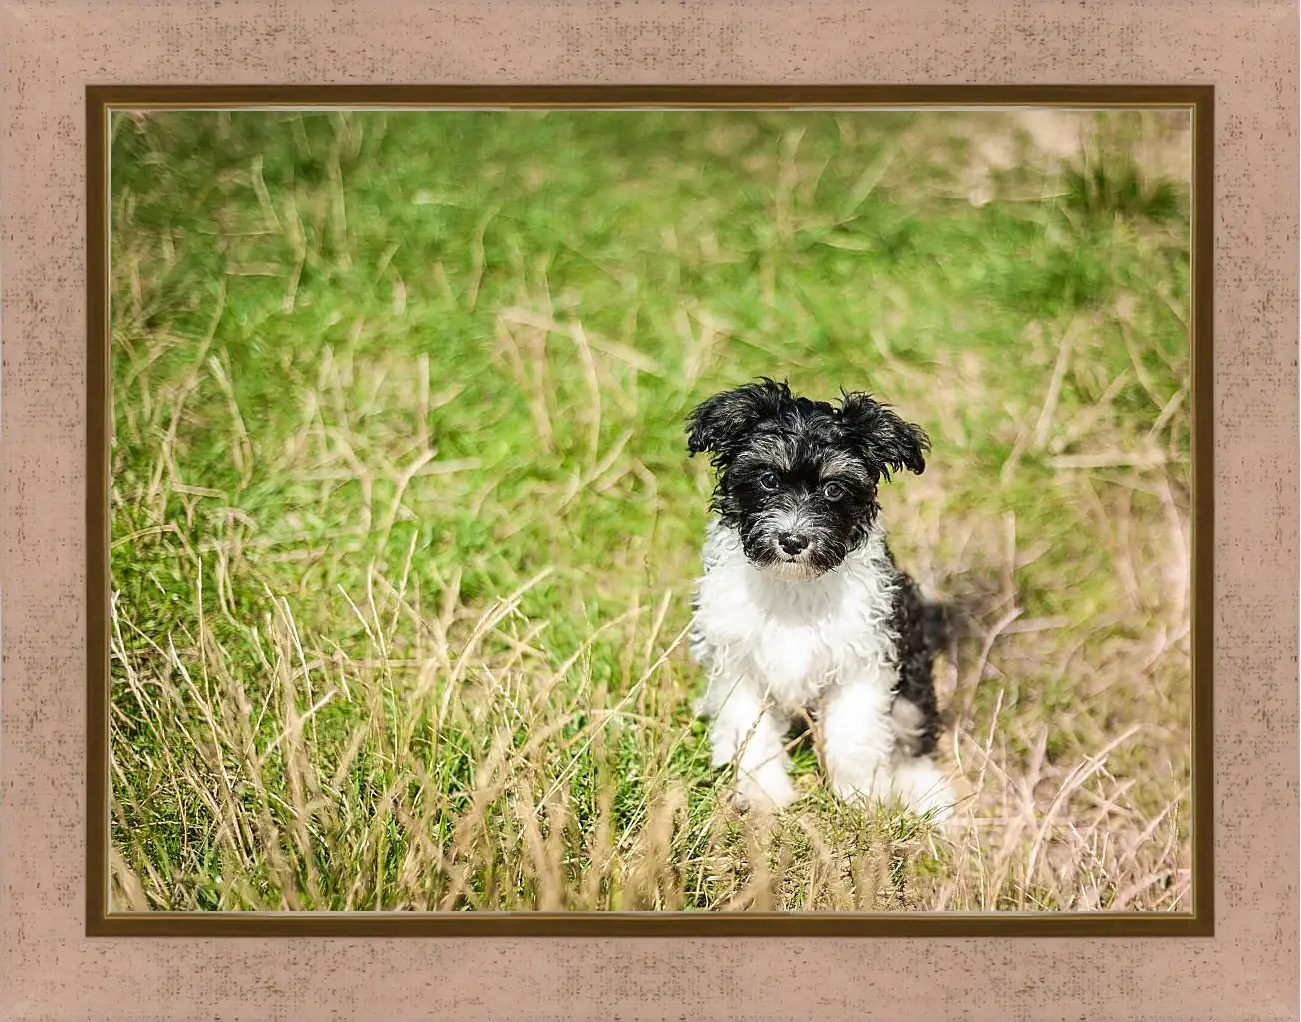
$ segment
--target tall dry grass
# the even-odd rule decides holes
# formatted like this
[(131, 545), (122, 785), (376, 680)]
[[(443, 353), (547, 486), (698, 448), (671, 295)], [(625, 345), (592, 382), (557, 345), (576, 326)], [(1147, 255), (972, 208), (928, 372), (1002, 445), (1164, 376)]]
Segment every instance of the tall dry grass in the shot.
[[(738, 357), (816, 376), (818, 365), (683, 291), (645, 337), (634, 307), (623, 328), (584, 309), (521, 250), (497, 267), (485, 253), (494, 217), (481, 213), (464, 268), (403, 264), (392, 244), (374, 261), (357, 248), (364, 208), (347, 177), (368, 172), (361, 120), (335, 119), (319, 183), (268, 184), (270, 156), (218, 177), (219, 205), (196, 212), (184, 239), (128, 188), (115, 198), (115, 404), (111, 747), (114, 908), (126, 910), (1187, 910), (1189, 885), (1187, 361), (1147, 342), (1160, 317), (1183, 316), (1175, 285), (1119, 277), (1086, 304), (1024, 322), (996, 308), (1007, 334), (936, 347), (921, 364), (898, 338), (936, 335), (934, 279), (876, 276), (864, 344), (829, 348), (821, 365), (870, 375), (898, 406), (942, 440), (934, 468), (886, 495), (891, 541), (923, 583), (963, 607), (966, 625), (936, 675), (951, 721), (939, 756), (967, 792), (956, 826), (945, 831), (886, 807), (867, 812), (836, 803), (821, 784), (814, 734), (792, 743), (804, 799), (775, 819), (734, 815), (690, 707), (700, 683), (682, 646), (707, 481), (677, 450), (680, 413)], [(1084, 198), (1046, 226), (1034, 260), (1071, 262), (1070, 245), (1099, 244), (1088, 202), (1120, 202), (1097, 177), (1063, 175), (1078, 152), (1065, 147), (1043, 166), (979, 145), (954, 180), (929, 192), (1009, 211), (1083, 187)], [(802, 128), (746, 162), (747, 174), (771, 176), (773, 236), (759, 258), (756, 316), (781, 322), (781, 277), (802, 233), (826, 227), (810, 210), (825, 164), (801, 156)], [(851, 193), (860, 206), (880, 190), (906, 210), (921, 185), (906, 153), (968, 151), (972, 140), (910, 126), (882, 147)], [(489, 445), (466, 451), (454, 417), (489, 376), (518, 398), (519, 422), (492, 435), (527, 453), (528, 476)], [(490, 332), (491, 342), (430, 355), (423, 330), (400, 330), (432, 296)], [(1131, 228), (1119, 219), (1105, 243), (1137, 266), (1159, 266), (1180, 225)], [(292, 351), (251, 370), (259, 325), (325, 336), (308, 360)], [(713, 234), (678, 237), (667, 227), (661, 243), (682, 262), (727, 263)], [(210, 229), (220, 238), (218, 271), (195, 262), (193, 238)], [(1018, 254), (985, 251), (991, 279), (1016, 272)], [(707, 142), (723, 149), (760, 131), (739, 121)], [(796, 338), (821, 327), (796, 315)], [(365, 346), (374, 331), (396, 345)]]

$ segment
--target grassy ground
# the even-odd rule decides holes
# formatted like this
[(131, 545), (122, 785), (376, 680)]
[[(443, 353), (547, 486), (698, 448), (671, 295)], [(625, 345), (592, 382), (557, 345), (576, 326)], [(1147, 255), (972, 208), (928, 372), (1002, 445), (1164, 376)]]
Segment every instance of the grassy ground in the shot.
[[(112, 836), (114, 901), (119, 909), (1188, 909), (1188, 228), (1186, 183), (1153, 174), (1180, 136), (1160, 115), (1059, 116), (1068, 145), (1052, 159), (1000, 114), (472, 113), (124, 114), (113, 126)], [(932, 433), (931, 468), (885, 492), (885, 519), (903, 564), (968, 610), (969, 628), (936, 678), (954, 720), (942, 757), (974, 794), (954, 834), (884, 810), (866, 815), (831, 800), (806, 746), (796, 751), (806, 798), (774, 822), (732, 816), (689, 705), (700, 687), (682, 644), (710, 480), (685, 454), (682, 417), (707, 394), (764, 373), (821, 396), (866, 386)]]

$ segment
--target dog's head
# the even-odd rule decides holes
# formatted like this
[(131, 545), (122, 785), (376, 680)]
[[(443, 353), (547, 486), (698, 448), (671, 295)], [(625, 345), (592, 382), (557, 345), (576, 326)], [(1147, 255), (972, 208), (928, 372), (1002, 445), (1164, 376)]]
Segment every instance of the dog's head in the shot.
[(694, 409), (688, 420), (690, 454), (708, 452), (719, 475), (711, 507), (740, 534), (745, 554), (754, 565), (769, 574), (791, 580), (811, 579), (836, 568), (866, 537), (878, 513), (877, 486), (905, 468), (920, 475), (930, 443), (922, 428), (907, 422), (865, 393), (844, 393), (838, 406), (793, 395), (787, 384), (765, 379), (711, 397)]

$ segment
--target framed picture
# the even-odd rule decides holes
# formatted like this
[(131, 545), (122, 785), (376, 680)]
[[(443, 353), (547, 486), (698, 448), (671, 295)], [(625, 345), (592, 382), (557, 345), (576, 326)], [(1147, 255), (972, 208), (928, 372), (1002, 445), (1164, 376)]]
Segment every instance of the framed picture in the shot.
[(0, 1018), (15, 1020), (789, 1020), (1297, 1019), (1298, 195), (1295, 3), (704, 4), (245, 0), (239, 4), (10, 2), (0, 15)]
[(97, 933), (742, 934), (1213, 933), (1211, 739), (1211, 88), (679, 88), (605, 89), (90, 89), (90, 519), (88, 929)]

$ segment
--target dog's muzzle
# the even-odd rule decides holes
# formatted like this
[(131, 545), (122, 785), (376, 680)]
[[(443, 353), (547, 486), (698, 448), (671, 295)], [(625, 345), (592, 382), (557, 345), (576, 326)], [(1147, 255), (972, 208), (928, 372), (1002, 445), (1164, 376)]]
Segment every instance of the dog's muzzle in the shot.
[(772, 576), (792, 581), (808, 580), (822, 574), (824, 569), (814, 556), (814, 549), (810, 536), (805, 533), (796, 531), (781, 531), (776, 534), (771, 545), (771, 554), (761, 568)]

